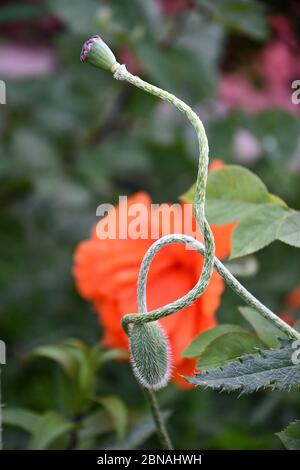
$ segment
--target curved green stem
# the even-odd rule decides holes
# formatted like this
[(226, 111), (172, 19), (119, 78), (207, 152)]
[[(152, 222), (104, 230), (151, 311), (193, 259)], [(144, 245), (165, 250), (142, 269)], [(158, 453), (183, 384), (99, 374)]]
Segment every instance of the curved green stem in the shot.
[[(204, 206), (205, 208), (205, 196), (207, 179), (209, 146), (205, 130), (203, 125), (200, 119), (194, 111), (185, 103), (170, 93), (146, 82), (128, 72), (125, 66), (119, 64), (115, 66), (114, 79), (126, 81), (147, 92), (163, 100), (172, 104), (188, 118), (195, 130), (198, 139), (199, 147), (199, 161), (194, 204), (194, 210), (197, 223), (203, 234), (205, 247), (205, 254), (203, 268), (199, 280), (192, 290), (183, 297), (159, 309), (147, 313), (145, 306), (144, 302), (139, 302), (139, 312), (146, 314), (147, 319), (135, 318), (133, 322), (153, 321), (176, 312), (195, 302), (206, 289), (211, 278), (213, 268), (215, 249), (214, 238), (209, 225), (205, 217)], [(128, 320), (131, 318), (126, 315), (122, 320), (122, 324), (126, 332), (128, 332), (127, 325), (132, 322)]]
[[(127, 334), (129, 323), (138, 324), (155, 321), (185, 308), (194, 302), (205, 290), (210, 280), (214, 265), (227, 283), (234, 291), (244, 299), (246, 303), (254, 308), (263, 316), (284, 332), (291, 338), (300, 338), (299, 333), (288, 325), (269, 309), (262, 304), (237, 281), (233, 276), (214, 255), (215, 249), (213, 236), (204, 214), (205, 198), (205, 193), (207, 180), (208, 158), (209, 148), (205, 130), (201, 121), (195, 112), (185, 103), (170, 93), (146, 82), (128, 72), (124, 65), (116, 64), (114, 68), (114, 77), (119, 80), (124, 80), (149, 93), (159, 98), (172, 104), (186, 116), (193, 126), (197, 134), (199, 145), (199, 163), (194, 204), (195, 217), (198, 224), (203, 233), (205, 248), (202, 245), (201, 252), (204, 257), (204, 265), (200, 278), (194, 288), (181, 298), (167, 305), (147, 313), (145, 293), (144, 287), (141, 281), (145, 276), (145, 271), (148, 271), (150, 263), (146, 253), (145, 259), (148, 259), (147, 263), (143, 262), (140, 270), (138, 288), (138, 310), (142, 313), (125, 315), (122, 320), (122, 325)], [(154, 245), (159, 247), (159, 239)], [(151, 254), (151, 246), (149, 251)]]
[(145, 388), (144, 389), (145, 394), (149, 403), (150, 408), (156, 427), (158, 437), (160, 442), (163, 449), (172, 450), (173, 448), (171, 441), (164, 423), (160, 413), (159, 406), (155, 395), (153, 391), (149, 389)]
[[(122, 325), (128, 336), (130, 324), (140, 325), (147, 322), (152, 322), (185, 308), (198, 299), (208, 286), (214, 266), (229, 286), (251, 306), (272, 323), (291, 338), (300, 338), (300, 334), (284, 322), (260, 302), (240, 284), (215, 256), (215, 249), (214, 238), (209, 225), (205, 217), (205, 197), (207, 180), (209, 147), (207, 137), (202, 122), (195, 112), (185, 103), (170, 93), (150, 84), (127, 71), (125, 65), (120, 65), (112, 52), (99, 36), (95, 35), (84, 43), (81, 53), (81, 60), (86, 61), (96, 66), (112, 72), (115, 79), (125, 81), (173, 105), (188, 118), (196, 132), (199, 145), (199, 161), (194, 202), (194, 211), (197, 223), (204, 237), (204, 246), (195, 239), (184, 235), (169, 235), (158, 240), (150, 248), (144, 258), (139, 272), (138, 289), (138, 313), (125, 315), (122, 319)], [(171, 303), (153, 311), (147, 313), (146, 296), (146, 284), (148, 272), (152, 261), (156, 253), (164, 246), (174, 242), (189, 244), (204, 256), (203, 268), (197, 284), (183, 297)], [(153, 390), (149, 388), (144, 389), (148, 399), (153, 417), (162, 446), (171, 449), (171, 443), (161, 418), (159, 408)]]
[[(215, 256), (215, 249), (214, 238), (209, 225), (205, 217), (205, 196), (207, 179), (209, 147), (204, 127), (201, 121), (194, 111), (185, 103), (170, 93), (148, 83), (129, 73), (124, 66), (117, 63), (113, 65), (114, 78), (126, 81), (143, 90), (172, 104), (188, 118), (196, 132), (199, 145), (199, 162), (194, 203), (194, 211), (197, 223), (203, 234), (205, 247), (193, 238), (183, 235), (170, 235), (157, 240), (149, 249), (144, 258), (139, 271), (138, 290), (138, 314), (126, 314), (121, 321), (124, 330), (128, 336), (130, 324), (142, 324), (148, 322), (153, 322), (187, 307), (200, 297), (209, 284), (214, 266), (225, 281), (247, 304), (251, 306), (290, 338), (300, 338), (300, 334), (288, 325), (260, 302), (238, 282), (235, 278)], [(200, 277), (194, 288), (181, 298), (169, 304), (147, 313), (146, 292), (146, 285), (148, 272), (152, 261), (156, 253), (164, 246), (174, 242), (189, 244), (204, 256), (204, 263)], [(161, 417), (157, 401), (153, 391), (149, 389), (144, 389), (146, 394), (157, 430), (157, 433), (163, 448), (172, 449), (171, 443), (168, 434)]]
[[(300, 339), (300, 334), (286, 323), (251, 294), (231, 273), (218, 258), (214, 257), (214, 267), (231, 289), (244, 300), (246, 304), (253, 308), (258, 312), (266, 319), (270, 321), (289, 338), (294, 339)], [(148, 273), (152, 262), (156, 254), (165, 246), (174, 243), (187, 244), (202, 255), (205, 255), (205, 247), (197, 240), (189, 236), (181, 234), (171, 234), (163, 237), (153, 243), (144, 256), (139, 272), (138, 287), (138, 298), (146, 311), (146, 286)], [(152, 321), (147, 315), (141, 314), (133, 314), (124, 316), (124, 324)]]

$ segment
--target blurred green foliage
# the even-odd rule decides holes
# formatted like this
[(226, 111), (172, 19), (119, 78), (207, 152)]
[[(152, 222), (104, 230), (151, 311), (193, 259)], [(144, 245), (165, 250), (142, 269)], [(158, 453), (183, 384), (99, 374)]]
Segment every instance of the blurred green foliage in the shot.
[[(4, 402), (7, 406), (7, 421), (16, 426), (4, 426), (4, 448), (51, 447), (57, 438), (63, 448), (69, 447), (78, 410), (66, 406), (67, 378), (53, 361), (27, 359), (32, 349), (49, 344), (59, 344), (67, 338), (75, 337), (86, 343), (83, 347), (90, 351), (101, 337), (101, 329), (89, 306), (77, 296), (71, 273), (73, 251), (77, 243), (87, 237), (96, 219), (96, 207), (102, 202), (116, 202), (119, 194), (129, 194), (141, 189), (148, 191), (156, 202), (176, 199), (194, 183), (197, 164), (196, 141), (190, 128), (173, 109), (124, 84), (116, 83), (109, 75), (81, 64), (79, 58), (82, 42), (98, 31), (116, 52), (119, 59), (130, 56), (142, 76), (184, 99), (200, 112), (208, 132), (212, 158), (220, 158), (229, 163), (235, 162), (233, 143), (236, 129), (246, 129), (256, 137), (262, 149), (262, 158), (248, 163), (268, 186), (269, 191), (283, 198), (291, 208), (300, 209), (299, 173), (292, 170), (292, 163), (297, 146), (300, 124), (298, 119), (285, 111), (273, 108), (249, 116), (238, 109), (223, 114), (216, 112), (217, 83), (224, 63), (243, 43), (255, 50), (261, 48), (270, 35), (266, 19), (267, 12), (260, 2), (236, 0), (211, 2), (195, 1), (194, 8), (167, 15), (153, 0), (124, 0), (117, 2), (89, 0), (47, 0), (38, 4), (27, 2), (2, 2), (0, 13), (0, 23), (6, 27), (0, 38), (3, 43), (9, 36), (9, 25), (14, 22), (26, 26), (17, 38), (37, 45), (45, 43), (54, 50), (58, 63), (55, 71), (43, 77), (20, 80), (7, 79), (7, 105), (1, 106), (0, 123), (0, 279), (1, 283), (0, 336), (6, 342), (8, 358), (2, 374)], [(176, 448), (243, 449), (281, 449), (280, 440), (273, 435), (300, 414), (300, 393), (260, 392), (256, 396), (239, 398), (206, 391), (182, 392), (171, 385), (158, 396), (163, 407), (173, 411), (168, 421)], [(116, 405), (103, 400), (84, 416), (84, 425), (77, 434), (75, 446), (89, 448), (102, 446), (154, 448), (158, 446), (143, 398), (126, 362), (108, 362), (95, 374), (97, 397), (113, 397), (120, 402), (118, 416), (107, 418)], [(282, 312), (284, 296), (299, 282), (300, 254), (293, 248), (276, 242), (256, 255), (259, 268), (255, 276), (243, 279), (246, 286), (275, 311)], [(245, 323), (237, 308), (241, 301), (227, 290), (217, 316), (222, 323)], [(45, 15), (57, 18), (57, 26), (44, 33), (37, 25)], [(116, 440), (115, 428), (120, 439), (124, 438), (124, 414), (129, 416), (130, 430), (123, 442)], [(44, 442), (37, 442), (40, 428), (49, 430)], [(23, 413), (23, 432), (17, 428), (20, 408)], [(277, 2), (266, 2), (269, 8), (278, 8)], [(101, 433), (94, 441), (93, 428)], [(117, 428), (111, 424), (121, 418)]]

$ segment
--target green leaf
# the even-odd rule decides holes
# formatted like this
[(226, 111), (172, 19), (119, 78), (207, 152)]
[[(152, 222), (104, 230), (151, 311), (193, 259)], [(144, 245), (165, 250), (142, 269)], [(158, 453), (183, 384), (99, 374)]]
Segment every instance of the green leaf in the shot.
[(78, 436), (80, 441), (92, 438), (99, 435), (111, 432), (114, 430), (114, 424), (111, 418), (108, 414), (106, 410), (102, 409), (94, 412), (90, 414), (83, 418), (80, 428), (78, 431)]
[(227, 333), (232, 332), (244, 332), (245, 330), (241, 327), (237, 325), (222, 324), (215, 327), (205, 331), (197, 336), (183, 352), (182, 356), (186, 358), (196, 358), (200, 356), (204, 352), (206, 348), (212, 341), (221, 336)]
[(58, 172), (58, 160), (55, 148), (48, 139), (44, 137), (38, 132), (30, 127), (21, 127), (14, 135), (11, 142), (11, 147), (10, 149), (15, 159), (15, 164), (18, 164), (18, 170), (21, 170), (23, 174), (28, 174), (30, 171), (30, 176), (35, 179), (39, 176), (53, 174), (57, 176)]
[[(162, 88), (168, 89), (185, 99), (189, 98), (194, 101), (201, 96), (212, 94), (212, 87), (214, 84), (214, 74), (209, 82), (203, 61), (203, 56), (198, 57), (195, 62), (195, 53), (187, 48), (171, 47), (166, 55), (155, 43), (153, 43), (143, 41), (134, 45), (134, 51), (140, 63), (143, 64), (143, 68), (152, 81)], [(202, 83), (199, 82), (198, 78), (201, 73), (204, 79)], [(195, 73), (191, 75), (190, 71), (194, 64)]]
[(91, 348), (87, 346), (84, 342), (74, 338), (70, 338), (58, 345), (48, 345), (37, 348), (31, 353), (31, 356), (39, 356), (54, 360), (59, 364), (67, 375), (73, 380), (75, 380), (79, 388), (84, 394), (89, 395), (93, 382), (93, 380), (97, 371), (105, 361), (118, 357), (122, 357), (122, 352), (118, 350), (106, 351), (104, 352), (99, 344)]
[[(210, 224), (220, 225), (245, 219), (256, 210), (258, 205), (269, 204), (279, 205), (272, 198), (263, 182), (257, 176), (247, 169), (243, 167), (235, 165), (227, 165), (216, 171), (209, 173), (206, 192), (206, 209)], [(180, 198), (185, 201), (193, 202), (195, 191), (195, 184), (191, 189)]]
[[(243, 213), (245, 207), (247, 208), (248, 203), (252, 209), (252, 204), (269, 203), (269, 194), (265, 184), (261, 181), (259, 177), (254, 174), (249, 170), (243, 167), (236, 165), (225, 165), (224, 167), (209, 174), (209, 180), (207, 186), (207, 199), (213, 201), (227, 201), (236, 208), (236, 214), (234, 215), (227, 211), (225, 223), (235, 220)], [(214, 219), (219, 216), (213, 214), (212, 218)], [(216, 220), (213, 220), (212, 223), (220, 223)]]
[(277, 434), (280, 439), (286, 448), (290, 450), (300, 450), (300, 420), (297, 420), (289, 425), (287, 428)]
[(92, 357), (96, 367), (98, 368), (106, 363), (116, 359), (123, 359), (128, 358), (128, 352), (120, 349), (112, 349), (104, 350), (98, 345), (96, 345), (92, 350)]
[(259, 338), (270, 348), (276, 348), (280, 346), (279, 338), (286, 339), (288, 338), (285, 334), (256, 311), (249, 307), (238, 307), (239, 311), (244, 317), (251, 325), (254, 329)]
[[(222, 49), (222, 43), (223, 35), (222, 28), (215, 24), (203, 21), (200, 15), (186, 15), (183, 28), (175, 41), (171, 41), (168, 45), (168, 55), (161, 46), (165, 39), (168, 41), (165, 29), (161, 31), (162, 40), (158, 42), (158, 36), (156, 33), (152, 40), (148, 37), (141, 38), (133, 43), (134, 52), (145, 73), (150, 77), (152, 81), (162, 87), (171, 91), (183, 99), (188, 99), (189, 101), (196, 102), (202, 97), (211, 95), (215, 92), (217, 83), (217, 72), (219, 60), (219, 55)], [(153, 29), (153, 25), (146, 26), (147, 30)], [(166, 22), (163, 17), (163, 24), (166, 29)], [(140, 4), (145, 2), (139, 1)], [(156, 22), (156, 26), (160, 23)]]
[(77, 372), (76, 377), (79, 387), (83, 392), (88, 394), (92, 385), (92, 382), (97, 369), (94, 363), (92, 350), (82, 341), (77, 339), (70, 338), (63, 343), (65, 349), (77, 364)]
[(292, 387), (300, 385), (300, 365), (293, 362), (292, 357), (295, 350), (290, 341), (285, 341), (283, 347), (279, 349), (267, 350), (260, 350), (258, 355), (246, 355), (241, 357), (237, 360), (220, 367), (197, 374), (195, 377), (186, 379), (189, 383), (221, 391), (240, 391), (240, 394), (248, 394), (263, 388), (267, 387), (278, 390), (290, 390)]
[[(278, 171), (278, 177), (282, 176), (282, 170), (287, 167), (293, 158), (297, 144), (299, 135), (300, 127), (299, 119), (287, 111), (277, 108), (268, 108), (256, 114), (255, 117), (248, 119), (244, 123), (249, 132), (258, 140), (263, 150), (266, 160), (276, 162), (278, 165), (276, 172)], [(273, 174), (273, 178), (276, 178), (275, 174)]]
[(0, 24), (3, 24), (15, 21), (23, 21), (37, 19), (41, 19), (47, 12), (45, 5), (12, 4), (3, 5), (1, 9), (1, 13)]
[(283, 221), (279, 229), (278, 239), (287, 244), (300, 248), (300, 212), (294, 212), (290, 213)]
[[(235, 222), (237, 225), (233, 232), (232, 241), (231, 259), (250, 254), (261, 249), (277, 239), (295, 246), (300, 246), (299, 228), (300, 224), (300, 213), (293, 211), (287, 207), (281, 199), (268, 192), (267, 188), (259, 178), (248, 170), (242, 167), (234, 165), (228, 165), (209, 174), (206, 195), (206, 212), (209, 223), (219, 225)], [(180, 198), (191, 203), (194, 199), (195, 185)]]
[(34, 427), (33, 431), (29, 445), (29, 449), (34, 450), (43, 450), (48, 448), (55, 440), (74, 429), (75, 424), (68, 421), (62, 416), (55, 412), (49, 411), (42, 415), (37, 421)]
[(248, 214), (247, 218), (243, 218), (234, 231), (234, 236), (232, 242), (232, 248), (230, 258), (234, 258), (247, 255), (255, 252), (263, 248), (273, 242), (277, 238), (277, 234), (281, 224), (287, 214), (287, 211), (278, 205), (267, 204), (263, 204), (257, 206), (256, 210)]
[(218, 337), (211, 342), (204, 351), (197, 363), (197, 369), (202, 369), (206, 370), (221, 366), (232, 360), (249, 353), (255, 353), (260, 348), (266, 346), (254, 335), (247, 332), (231, 332)]
[(72, 354), (66, 348), (61, 345), (55, 346), (57, 345), (45, 345), (47, 346), (42, 346), (35, 349), (31, 352), (30, 357), (42, 357), (47, 358), (53, 360), (59, 364), (67, 375), (71, 378), (73, 378), (77, 369), (77, 365), (75, 360)]
[(4, 408), (2, 414), (2, 419), (4, 424), (18, 427), (30, 433), (32, 433), (35, 426), (39, 418), (38, 414), (29, 410), (22, 408), (16, 408), (10, 407), (12, 408)]
[(216, 0), (213, 2), (206, 0), (198, 0), (199, 6), (211, 14), (214, 20), (221, 23), (228, 29), (242, 33), (259, 40), (265, 39), (268, 35), (267, 23), (265, 18), (263, 5), (257, 1), (253, 0)]
[(108, 397), (94, 398), (94, 401), (102, 405), (110, 416), (114, 424), (115, 429), (118, 437), (121, 441), (124, 437), (126, 432), (128, 417), (127, 410), (122, 400), (115, 396), (106, 396)]
[[(148, 416), (148, 417), (138, 422), (134, 428), (130, 430), (130, 431), (123, 442), (116, 445), (107, 445), (103, 448), (106, 450), (129, 450), (136, 449), (147, 440), (150, 436), (156, 432), (156, 428), (154, 423), (153, 418)], [(169, 411), (161, 411), (161, 418), (164, 423), (167, 421), (171, 414)]]
[(96, 31), (96, 19), (99, 6), (96, 0), (88, 0), (83, 3), (79, 0), (72, 0), (71, 2), (68, 0), (49, 0), (49, 6), (52, 13), (66, 24), (70, 31), (79, 34), (92, 34), (92, 31)]

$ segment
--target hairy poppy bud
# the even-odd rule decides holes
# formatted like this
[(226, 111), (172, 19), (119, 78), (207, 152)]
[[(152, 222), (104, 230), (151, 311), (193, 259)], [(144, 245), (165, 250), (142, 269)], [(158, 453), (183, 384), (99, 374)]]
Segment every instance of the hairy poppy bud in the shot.
[(152, 323), (135, 324), (130, 328), (129, 335), (129, 340), (131, 356), (131, 361), (134, 374), (137, 380), (143, 387), (154, 390), (160, 389), (167, 385), (170, 378), (171, 367), (170, 366), (170, 355), (168, 342), (163, 330), (157, 322), (150, 322)]
[(113, 72), (118, 63), (112, 51), (101, 38), (99, 35), (94, 35), (84, 43), (81, 53), (80, 58), (81, 62), (87, 62), (97, 67)]

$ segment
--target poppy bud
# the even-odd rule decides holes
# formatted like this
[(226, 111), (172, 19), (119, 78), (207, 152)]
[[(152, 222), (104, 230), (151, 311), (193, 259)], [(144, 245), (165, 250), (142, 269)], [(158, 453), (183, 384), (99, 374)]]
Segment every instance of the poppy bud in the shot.
[(152, 323), (134, 324), (129, 331), (129, 341), (132, 365), (134, 374), (137, 380), (143, 387), (154, 390), (158, 390), (166, 386), (170, 378), (171, 367), (170, 364), (170, 355), (168, 342), (164, 332), (157, 322), (150, 322)]
[(80, 60), (83, 62), (87, 62), (97, 67), (110, 71), (114, 71), (114, 67), (119, 64), (118, 63), (112, 51), (101, 38), (99, 35), (94, 35), (84, 43), (81, 51)]

